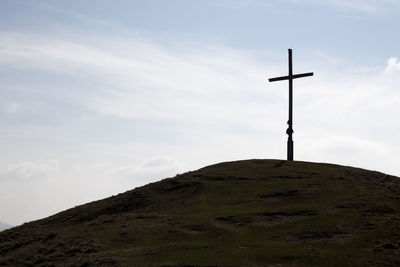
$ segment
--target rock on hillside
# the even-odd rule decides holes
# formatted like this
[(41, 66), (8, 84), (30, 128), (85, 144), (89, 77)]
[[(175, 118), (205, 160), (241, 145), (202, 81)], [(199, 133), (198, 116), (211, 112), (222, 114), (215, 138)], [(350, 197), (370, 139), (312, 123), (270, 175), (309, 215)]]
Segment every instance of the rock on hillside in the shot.
[(73, 208), (50, 217), (7, 230), (0, 233), (0, 265), (19, 266), (107, 266), (111, 265), (128, 266), (290, 266), (339, 266), (389, 266), (400, 265), (400, 178), (372, 171), (329, 164), (272, 160), (247, 160), (217, 164), (144, 186), (109, 198)]

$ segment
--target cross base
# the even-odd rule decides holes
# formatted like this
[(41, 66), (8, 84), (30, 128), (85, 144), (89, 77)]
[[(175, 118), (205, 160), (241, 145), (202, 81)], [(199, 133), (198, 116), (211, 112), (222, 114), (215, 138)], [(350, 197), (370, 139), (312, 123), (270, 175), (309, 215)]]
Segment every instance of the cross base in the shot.
[(289, 161), (293, 161), (294, 147), (293, 140), (289, 139), (288, 139), (287, 144), (287, 160)]

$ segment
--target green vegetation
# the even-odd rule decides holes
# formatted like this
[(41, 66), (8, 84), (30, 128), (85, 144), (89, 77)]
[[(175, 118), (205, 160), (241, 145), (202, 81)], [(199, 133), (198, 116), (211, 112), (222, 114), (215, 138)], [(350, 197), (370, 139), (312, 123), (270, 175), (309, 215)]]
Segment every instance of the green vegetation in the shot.
[(142, 187), (109, 198), (73, 208), (50, 217), (23, 225), (0, 233), (0, 265), (21, 266), (70, 266), (114, 265), (127, 266), (339, 266), (389, 266), (400, 265), (400, 182), (399, 178), (367, 170), (328, 164), (271, 160), (249, 160), (217, 164)]

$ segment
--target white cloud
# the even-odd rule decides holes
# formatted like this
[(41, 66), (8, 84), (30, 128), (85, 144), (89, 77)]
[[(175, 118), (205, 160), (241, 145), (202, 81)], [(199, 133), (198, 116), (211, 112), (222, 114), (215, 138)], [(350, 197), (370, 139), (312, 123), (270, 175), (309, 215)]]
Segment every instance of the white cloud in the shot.
[(47, 178), (49, 176), (59, 171), (59, 163), (55, 160), (49, 160), (49, 161), (37, 163), (29, 162), (22, 162), (5, 164), (0, 166), (0, 181), (5, 180), (23, 181)]
[[(0, 63), (19, 70), (30, 71), (57, 72), (69, 79), (86, 80), (93, 84), (88, 88), (65, 87), (64, 81), (57, 84), (57, 89), (53, 84), (41, 86), (40, 90), (48, 90), (55, 91), (59, 94), (58, 98), (70, 99), (101, 115), (125, 118), (140, 118), (171, 119), (183, 121), (203, 118), (208, 118), (212, 114), (213, 120), (224, 120), (235, 117), (235, 121), (248, 124), (249, 112), (255, 112), (239, 106), (229, 110), (217, 103), (232, 105), (254, 102), (257, 106), (261, 102), (255, 93), (267, 95), (265, 88), (265, 70), (251, 64), (240, 52), (224, 47), (208, 47), (178, 50), (179, 47), (172, 51), (147, 41), (139, 40), (121, 40), (125, 45), (121, 47), (115, 42), (110, 42), (102, 47), (77, 42), (48, 39), (37, 36), (8, 34), (2, 34), (0, 41), (3, 48), (0, 52)], [(243, 90), (249, 91), (243, 98)]]
[[(273, 64), (261, 64), (247, 54), (240, 51), (224, 47), (199, 47), (185, 43), (185, 48), (177, 47), (169, 48), (141, 39), (128, 39), (98, 42), (85, 42), (47, 38), (33, 35), (3, 34), (2, 58), (7, 60), (9, 66), (47, 72), (57, 71), (62, 75), (75, 74), (62, 78), (55, 89), (53, 83), (39, 89), (58, 92), (59, 98), (68, 99), (94, 112), (97, 116), (125, 120), (129, 124), (135, 124), (134, 120), (145, 120), (156, 131), (165, 131), (165, 125), (179, 134), (176, 138), (196, 138), (196, 132), (211, 133), (215, 136), (222, 136), (231, 129), (233, 137), (248, 136), (256, 131), (259, 135), (263, 131), (267, 139), (278, 137), (286, 119), (285, 107), (286, 103), (285, 84), (266, 84), (267, 73), (282, 72)], [(308, 80), (304, 90), (295, 90), (296, 98), (295, 106), (310, 112), (297, 115), (303, 125), (307, 124), (307, 119), (311, 118), (325, 129), (337, 129), (348, 133), (352, 131), (364, 131), (363, 135), (369, 138), (381, 138), (376, 134), (367, 129), (378, 125), (389, 127), (391, 118), (382, 117), (385, 109), (392, 113), (397, 111), (396, 101), (398, 94), (392, 87), (397, 78), (390, 73), (399, 69), (399, 63), (395, 57), (389, 59), (386, 69), (364, 68), (356, 67), (357, 71), (352, 71), (345, 61), (335, 60), (327, 61), (323, 56), (324, 64), (332, 65), (335, 73), (325, 76), (322, 68), (312, 79)], [(65, 78), (86, 83), (80, 88), (65, 86)], [(366, 114), (371, 122), (366, 123)], [(80, 114), (84, 119), (86, 114)], [(163, 126), (157, 126), (161, 121)], [(312, 130), (314, 125), (308, 125)]]
[(400, 71), (400, 63), (398, 59), (399, 58), (393, 57), (388, 59), (387, 64), (385, 71), (389, 73), (396, 72)]
[[(266, 79), (275, 73), (279, 74), (286, 70), (285, 62), (260, 63), (257, 54), (220, 46), (201, 46), (188, 43), (168, 47), (141, 38), (77, 39), (62, 39), (30, 34), (4, 33), (0, 35), (0, 64), (13, 75), (22, 75), (24, 80), (4, 76), (5, 85), (0, 86), (2, 98), (7, 99), (4, 110), (21, 113), (21, 117), (13, 119), (12, 123), (0, 125), (9, 131), (6, 142), (10, 144), (0, 163), (0, 180), (15, 191), (9, 194), (3, 188), (2, 203), (15, 203), (23, 181), (37, 181), (27, 197), (17, 205), (22, 210), (40, 210), (35, 216), (45, 216), (56, 211), (113, 194), (188, 170), (220, 161), (250, 158), (284, 158), (286, 149), (287, 83), (268, 84)], [(320, 57), (319, 68), (314, 78), (295, 80), (295, 157), (300, 160), (327, 161), (383, 170), (399, 175), (400, 170), (396, 161), (382, 160), (395, 158), (400, 145), (396, 134), (400, 123), (395, 115), (400, 113), (398, 105), (400, 96), (397, 90), (399, 63), (396, 57), (391, 58), (385, 67), (373, 68), (355, 67), (344, 61)], [(306, 69), (312, 62), (296, 62), (296, 68)], [(7, 163), (9, 154), (26, 159)], [(17, 207), (8, 204), (8, 215)], [(15, 224), (19, 223), (9, 215), (6, 220)]]

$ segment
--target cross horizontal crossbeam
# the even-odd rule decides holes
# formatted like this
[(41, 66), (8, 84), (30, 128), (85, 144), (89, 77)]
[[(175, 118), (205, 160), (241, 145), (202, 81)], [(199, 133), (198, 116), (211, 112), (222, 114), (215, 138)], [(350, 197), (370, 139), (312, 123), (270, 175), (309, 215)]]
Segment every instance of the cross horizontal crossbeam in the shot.
[(313, 76), (313, 73), (311, 72), (309, 73), (298, 74), (292, 75), (279, 77), (267, 79), (270, 81), (268, 82), (272, 82), (286, 80), (300, 78), (304, 77)]

